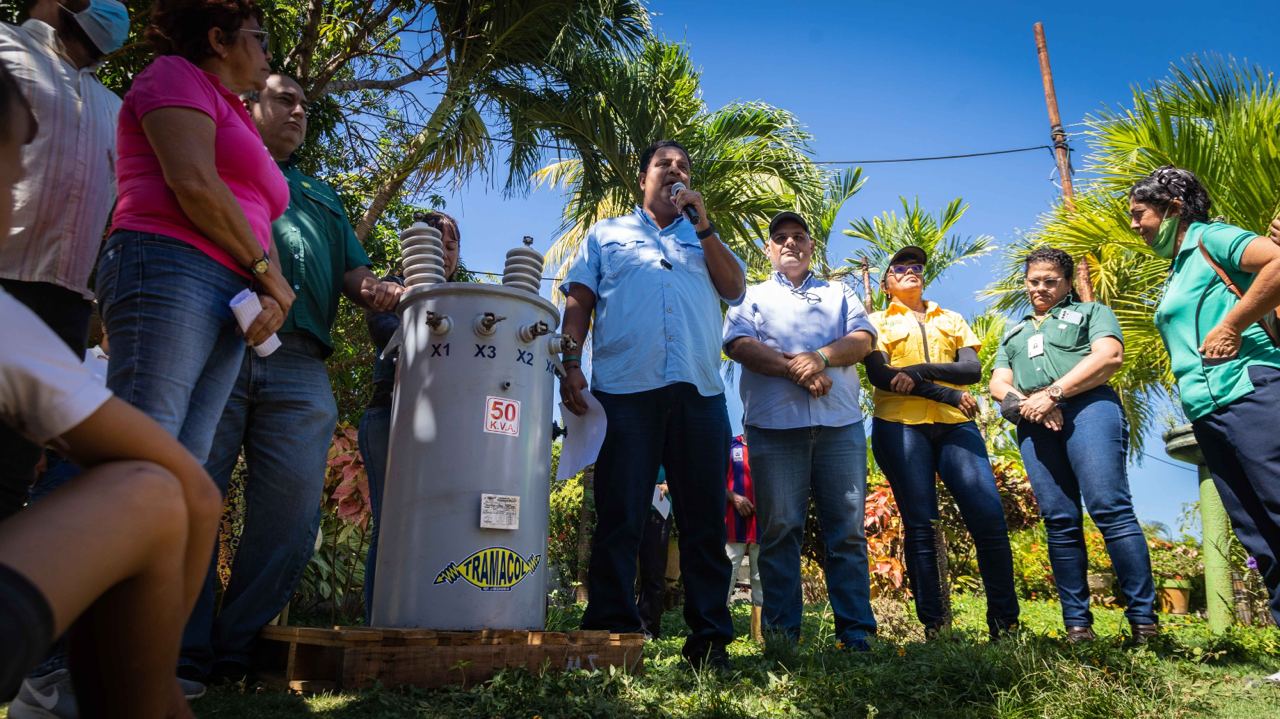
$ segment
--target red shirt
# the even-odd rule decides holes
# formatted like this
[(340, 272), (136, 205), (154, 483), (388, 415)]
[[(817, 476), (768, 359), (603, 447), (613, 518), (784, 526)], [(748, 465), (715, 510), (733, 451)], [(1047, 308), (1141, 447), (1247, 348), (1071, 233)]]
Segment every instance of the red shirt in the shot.
[[(750, 471), (747, 447), (743, 435), (737, 435), (731, 442), (730, 462), (727, 477), (727, 491), (743, 496), (754, 505), (756, 500)], [(755, 513), (745, 518), (738, 514), (732, 503), (729, 501), (725, 518), (728, 543), (757, 544), (757, 526)]]

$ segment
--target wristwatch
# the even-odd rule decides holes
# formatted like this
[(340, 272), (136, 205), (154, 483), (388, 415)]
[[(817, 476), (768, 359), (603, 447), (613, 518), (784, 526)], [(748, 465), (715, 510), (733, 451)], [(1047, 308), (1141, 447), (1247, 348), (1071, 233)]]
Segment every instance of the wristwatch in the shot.
[(709, 223), (707, 228), (703, 230), (695, 233), (699, 240), (704, 239), (716, 233), (716, 228), (713, 223)]
[(250, 269), (255, 276), (262, 276), (268, 273), (270, 266), (270, 262), (269, 255), (264, 253), (264, 255), (250, 264)]
[(1047, 392), (1050, 398), (1056, 402), (1062, 401), (1064, 391), (1061, 385), (1055, 383), (1048, 387)]

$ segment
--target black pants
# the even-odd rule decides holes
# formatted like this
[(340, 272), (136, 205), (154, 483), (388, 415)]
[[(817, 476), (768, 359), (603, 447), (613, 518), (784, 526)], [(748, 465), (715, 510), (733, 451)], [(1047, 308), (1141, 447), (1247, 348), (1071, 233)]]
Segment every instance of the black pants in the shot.
[[(92, 304), (78, 293), (52, 284), (0, 280), (0, 286), (34, 313), (65, 343), (78, 361), (82, 359), (87, 339), (89, 318), (92, 312)], [(0, 425), (0, 521), (10, 516), (25, 506), (41, 452), (40, 448), (6, 426)]]
[(733, 625), (724, 595), (732, 574), (725, 551), (725, 484), (731, 435), (724, 394), (704, 398), (691, 383), (677, 383), (653, 390), (626, 394), (594, 393), (607, 414), (608, 426), (595, 469), (595, 494), (597, 517), (588, 576), (589, 602), (582, 620), (582, 629), (621, 632), (643, 632), (634, 594), (638, 554), (660, 464), (664, 467), (679, 535), (681, 571), (685, 590), (684, 617), (692, 633), (684, 647), (689, 655), (699, 655), (711, 646), (722, 646), (733, 640)]
[(665, 606), (665, 594), (666, 574), (671, 522), (670, 514), (664, 519), (657, 510), (651, 509), (644, 529), (639, 552), (637, 590), (637, 607), (644, 632), (654, 638), (659, 638), (661, 634), (661, 619)]

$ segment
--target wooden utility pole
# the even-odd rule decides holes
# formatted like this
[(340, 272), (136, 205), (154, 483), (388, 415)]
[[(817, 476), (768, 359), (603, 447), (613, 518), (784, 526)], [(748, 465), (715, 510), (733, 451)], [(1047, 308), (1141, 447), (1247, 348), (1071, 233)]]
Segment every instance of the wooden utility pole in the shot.
[[(1043, 24), (1039, 22), (1033, 24), (1040, 68), (1051, 129), (1051, 134), (1057, 166), (1062, 186), (1063, 200), (1066, 208), (1070, 213), (1075, 210), (1069, 151), (1066, 134), (1062, 124), (1056, 95)], [(1095, 300), (1087, 256), (1077, 260), (1075, 282), (1077, 294), (1080, 300), (1088, 302)]]
[(873, 311), (872, 302), (873, 295), (870, 282), (870, 267), (868, 259), (864, 258), (861, 261), (861, 275), (864, 292), (864, 300), (865, 310), (869, 313)]

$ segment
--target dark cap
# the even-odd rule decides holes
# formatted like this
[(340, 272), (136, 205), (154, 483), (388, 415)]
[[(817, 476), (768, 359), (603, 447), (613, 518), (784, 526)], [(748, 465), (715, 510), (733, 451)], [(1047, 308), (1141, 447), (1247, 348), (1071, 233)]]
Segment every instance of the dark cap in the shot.
[(888, 263), (889, 266), (913, 261), (919, 264), (927, 264), (927, 255), (923, 249), (914, 245), (901, 248), (891, 257)]
[(806, 233), (810, 233), (809, 227), (806, 221), (797, 213), (788, 211), (778, 212), (771, 220), (768, 229), (770, 238), (771, 238), (777, 226), (783, 222), (788, 221), (792, 221), (797, 223), (803, 228)]

